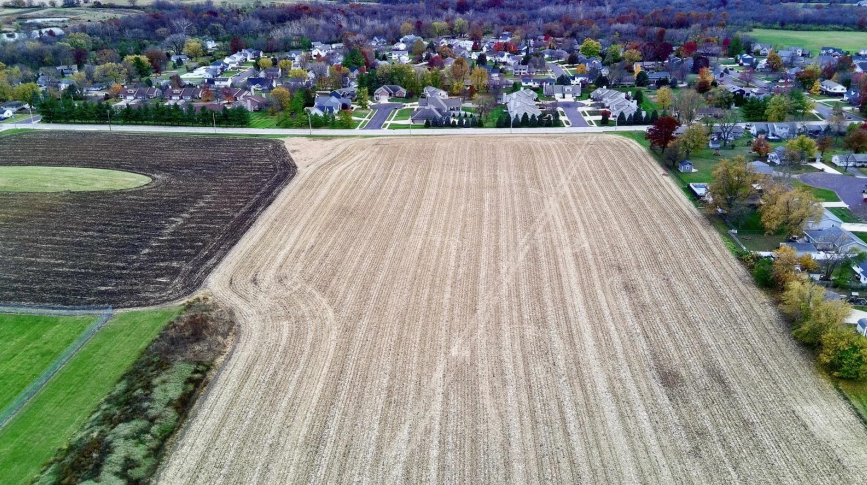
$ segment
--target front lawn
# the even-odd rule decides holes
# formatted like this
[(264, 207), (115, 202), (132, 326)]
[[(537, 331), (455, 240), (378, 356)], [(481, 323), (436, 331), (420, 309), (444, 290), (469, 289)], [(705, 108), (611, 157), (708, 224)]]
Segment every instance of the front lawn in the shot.
[(414, 110), (411, 108), (403, 108), (398, 110), (393, 116), (392, 121), (405, 121), (410, 119), (412, 114)]
[(797, 181), (793, 181), (793, 185), (795, 188), (800, 187), (805, 187), (809, 188), (817, 199), (822, 202), (837, 202), (841, 201), (835, 191), (828, 189), (813, 187), (796, 180)]
[(276, 128), (278, 116), (271, 116), (268, 111), (259, 111), (250, 113), (250, 122), (249, 126), (252, 128)]
[(840, 207), (833, 207), (828, 209), (829, 211), (840, 219), (844, 223), (860, 223), (864, 221), (849, 209)]

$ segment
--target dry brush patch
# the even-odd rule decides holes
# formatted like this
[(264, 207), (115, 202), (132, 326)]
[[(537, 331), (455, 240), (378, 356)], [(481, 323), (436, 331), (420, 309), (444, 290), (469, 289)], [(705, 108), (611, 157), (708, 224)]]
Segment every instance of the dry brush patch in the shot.
[(223, 137), (192, 137), (156, 135), (56, 132), (38, 132), (0, 137), (0, 164), (75, 167), (119, 170), (147, 175), (153, 182), (131, 190), (88, 192), (26, 193), (0, 192), (0, 302), (73, 305), (110, 304), (117, 306), (149, 305), (179, 298), (194, 290), (295, 173), (295, 166), (281, 142)]
[(637, 144), (614, 136), (530, 138), (495, 137), (356, 140), (300, 173), (208, 280), (208, 287), (236, 309), (241, 328), (238, 345), (194, 415), (160, 476), (164, 483), (702, 483), (769, 482), (852, 483), (867, 475), (867, 433), (850, 409), (798, 349), (775, 310), (705, 221)]

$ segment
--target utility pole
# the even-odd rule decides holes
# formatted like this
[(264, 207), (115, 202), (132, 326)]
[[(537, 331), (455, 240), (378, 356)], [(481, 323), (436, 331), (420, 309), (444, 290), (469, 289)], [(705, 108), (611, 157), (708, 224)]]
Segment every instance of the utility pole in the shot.
[(111, 112), (112, 108), (110, 107), (109, 106), (107, 112), (108, 120), (110, 133), (112, 131), (111, 120)]
[(311, 111), (307, 110), (308, 122), (309, 129), (309, 133), (312, 137), (312, 124), (310, 112)]
[(215, 115), (215, 114), (212, 110), (212, 116), (213, 128), (215, 135), (217, 131), (216, 132)]

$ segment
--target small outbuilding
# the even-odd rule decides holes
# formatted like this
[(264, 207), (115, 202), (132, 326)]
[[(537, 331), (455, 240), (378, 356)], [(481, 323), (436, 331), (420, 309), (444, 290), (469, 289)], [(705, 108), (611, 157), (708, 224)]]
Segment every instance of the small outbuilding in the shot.
[(856, 332), (863, 336), (867, 336), (867, 318), (862, 318), (860, 319), (859, 319), (856, 325)]
[(694, 167), (692, 162), (688, 160), (684, 160), (680, 162), (679, 163), (678, 168), (681, 173), (689, 173), (693, 172)]

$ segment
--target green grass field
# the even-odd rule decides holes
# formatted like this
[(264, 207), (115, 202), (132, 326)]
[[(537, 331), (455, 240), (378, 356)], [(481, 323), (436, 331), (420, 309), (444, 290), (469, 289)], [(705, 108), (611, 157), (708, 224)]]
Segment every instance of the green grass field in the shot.
[(409, 120), (414, 110), (411, 108), (404, 108), (398, 110), (393, 116), (392, 121), (400, 121)]
[(254, 112), (250, 114), (250, 128), (277, 128), (277, 116), (270, 116), (267, 111), (260, 111), (258, 112)]
[(0, 432), (0, 483), (7, 485), (21, 485), (29, 483), (41, 468), (83, 423), (130, 365), (161, 329), (179, 313), (179, 308), (129, 312), (115, 315), (54, 377)]
[(800, 46), (810, 50), (813, 56), (819, 55), (821, 47), (826, 46), (835, 47), (854, 52), (867, 47), (867, 32), (827, 31), (802, 31), (767, 29), (755, 29), (747, 34), (761, 43), (769, 43), (776, 47)]
[(0, 411), (4, 408), (54, 361), (96, 318), (92, 316), (70, 317), (0, 314)]
[(151, 182), (150, 178), (144, 175), (127, 172), (110, 170), (72, 167), (18, 166), (0, 166), (0, 192), (43, 192), (116, 190), (134, 188)]

